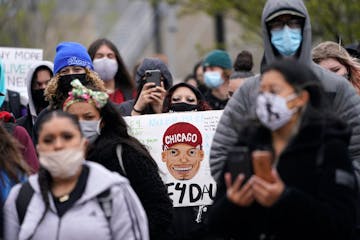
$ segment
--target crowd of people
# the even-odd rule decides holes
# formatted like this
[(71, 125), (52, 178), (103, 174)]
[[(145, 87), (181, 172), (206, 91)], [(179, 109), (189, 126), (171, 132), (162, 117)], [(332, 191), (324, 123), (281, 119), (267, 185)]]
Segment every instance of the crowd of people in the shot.
[[(240, 51), (233, 60), (226, 50), (212, 49), (196, 62), (182, 82), (175, 82), (167, 62), (161, 57), (154, 55), (143, 58), (132, 72), (128, 70), (115, 44), (106, 38), (99, 38), (86, 47), (76, 42), (61, 42), (56, 46), (54, 61), (36, 61), (28, 71), (26, 79), (28, 96), (28, 106), (15, 106), (10, 97), (2, 105), (0, 123), (0, 239), (143, 239), (159, 240), (294, 239), (360, 239), (360, 59), (335, 42), (325, 41), (313, 47), (310, 17), (302, 0), (283, 1), (266, 0), (261, 19), (264, 53), (260, 69), (254, 69), (252, 53), (247, 50)], [(214, 110), (223, 110), (209, 149), (209, 167), (218, 189), (210, 206), (174, 206), (156, 159), (144, 143), (131, 134), (131, 130), (125, 119), (148, 114), (178, 114)], [(164, 134), (161, 157), (173, 177), (180, 181), (188, 181), (195, 176), (204, 158), (203, 139), (198, 129), (190, 123), (178, 122), (169, 127)], [(165, 142), (165, 138), (177, 134), (184, 136), (187, 142)], [(193, 165), (183, 163), (185, 158), (194, 160)], [(240, 150), (230, 161), (231, 151)], [(0, 90), (2, 95), (10, 95), (9, 91)], [(0, 80), (4, 81), (4, 72), (0, 71)]]

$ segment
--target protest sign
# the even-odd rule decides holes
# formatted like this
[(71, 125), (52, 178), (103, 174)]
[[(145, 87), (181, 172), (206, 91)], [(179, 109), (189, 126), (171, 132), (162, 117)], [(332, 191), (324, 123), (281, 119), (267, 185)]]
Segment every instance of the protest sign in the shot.
[(35, 61), (39, 61), (43, 59), (43, 49), (22, 48), (18, 48), (0, 47), (0, 58), (4, 67), (5, 77), (5, 85), (6, 89), (8, 89), (19, 92), (21, 96), (27, 100), (28, 98), (27, 90), (26, 77), (27, 73), (31, 66)]
[(216, 193), (216, 184), (211, 175), (209, 164), (209, 155), (211, 143), (220, 117), (223, 111), (221, 110), (212, 111), (187, 112), (175, 113), (153, 114), (140, 116), (124, 117), (130, 128), (130, 134), (138, 139), (146, 146), (159, 167), (161, 176), (167, 187), (168, 193), (173, 202), (174, 207), (178, 207), (208, 205), (212, 204)]

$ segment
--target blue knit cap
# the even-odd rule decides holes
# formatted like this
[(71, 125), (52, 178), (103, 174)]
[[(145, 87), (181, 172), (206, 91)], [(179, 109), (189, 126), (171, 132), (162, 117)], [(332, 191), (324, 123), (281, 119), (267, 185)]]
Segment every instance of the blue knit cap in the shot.
[(86, 68), (94, 69), (93, 66), (92, 61), (85, 47), (82, 45), (78, 43), (74, 42), (61, 42), (56, 48), (56, 54), (54, 60), (54, 74), (58, 73), (62, 68), (69, 66), (80, 66)]
[(226, 51), (216, 49), (208, 53), (205, 57), (203, 61), (203, 66), (206, 67), (211, 67), (215, 66), (220, 67), (224, 69), (232, 69), (232, 64), (231, 59), (229, 55)]

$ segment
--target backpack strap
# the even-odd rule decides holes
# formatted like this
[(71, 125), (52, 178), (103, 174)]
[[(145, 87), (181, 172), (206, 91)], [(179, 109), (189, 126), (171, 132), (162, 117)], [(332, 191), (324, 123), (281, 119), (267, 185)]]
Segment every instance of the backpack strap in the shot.
[(112, 190), (108, 189), (97, 195), (97, 199), (101, 208), (103, 211), (106, 218), (109, 223), (112, 215), (112, 200), (111, 191)]
[(116, 148), (116, 152), (119, 163), (121, 168), (124, 175), (125, 176), (127, 176), (123, 161), (122, 154), (122, 145), (120, 144), (118, 144)]
[(19, 224), (19, 226), (21, 226), (24, 220), (25, 215), (29, 204), (32, 197), (34, 193), (34, 189), (31, 186), (28, 180), (22, 184), (15, 202), (16, 204), (16, 208), (18, 216)]

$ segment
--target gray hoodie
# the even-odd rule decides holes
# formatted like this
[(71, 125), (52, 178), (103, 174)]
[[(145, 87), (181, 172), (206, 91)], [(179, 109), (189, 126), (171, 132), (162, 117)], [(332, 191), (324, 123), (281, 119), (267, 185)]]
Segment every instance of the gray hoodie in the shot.
[[(332, 103), (332, 108), (335, 113), (352, 127), (352, 132), (351, 143), (349, 149), (351, 159), (355, 168), (358, 179), (360, 179), (360, 98), (350, 83), (345, 79), (329, 71), (322, 68), (313, 62), (311, 58), (311, 50), (312, 46), (310, 17), (304, 4), (301, 0), (268, 0), (264, 7), (262, 17), (262, 29), (264, 44), (264, 56), (262, 62), (263, 66), (276, 60), (278, 57), (272, 46), (270, 39), (270, 35), (266, 25), (265, 19), (274, 13), (280, 10), (294, 10), (301, 13), (306, 17), (303, 32), (303, 38), (300, 51), (298, 57), (298, 61), (309, 66), (315, 73), (322, 83)], [(255, 104), (261, 76), (257, 75), (249, 79), (237, 90), (229, 101), (218, 124), (213, 140), (210, 153), (210, 164), (212, 175), (218, 183), (226, 161), (227, 153), (236, 143), (240, 138), (239, 131), (242, 119), (250, 116), (255, 117)]]
[(49, 68), (52, 72), (53, 70), (53, 63), (49, 61), (36, 61), (30, 68), (26, 76), (26, 80), (28, 96), (28, 104), (29, 112), (31, 116), (32, 121), (33, 125), (37, 117), (36, 109), (35, 108), (33, 99), (32, 94), (32, 80), (35, 70), (41, 66), (45, 66)]
[[(29, 181), (35, 192), (28, 206), (26, 214), (20, 229), (19, 226), (15, 202), (17, 196), (21, 185), (14, 186), (9, 195), (4, 206), (5, 230), (5, 239), (10, 240), (20, 239), (18, 240), (28, 239), (33, 234), (32, 240), (41, 240), (46, 239), (50, 240), (61, 239), (67, 240), (100, 239), (104, 240), (109, 239), (138, 239), (145, 240), (149, 239), (147, 216), (138, 198), (132, 189), (127, 179), (115, 173), (109, 171), (97, 163), (89, 162), (84, 163), (89, 166), (89, 174), (85, 191), (79, 200), (60, 218), (56, 213), (56, 209), (51, 196), (49, 196), (50, 202), (50, 207), (40, 225), (38, 224), (44, 212), (45, 206), (40, 192), (37, 174), (30, 177)], [(109, 224), (97, 199), (97, 195), (110, 188), (111, 189), (112, 207), (112, 214)]]

